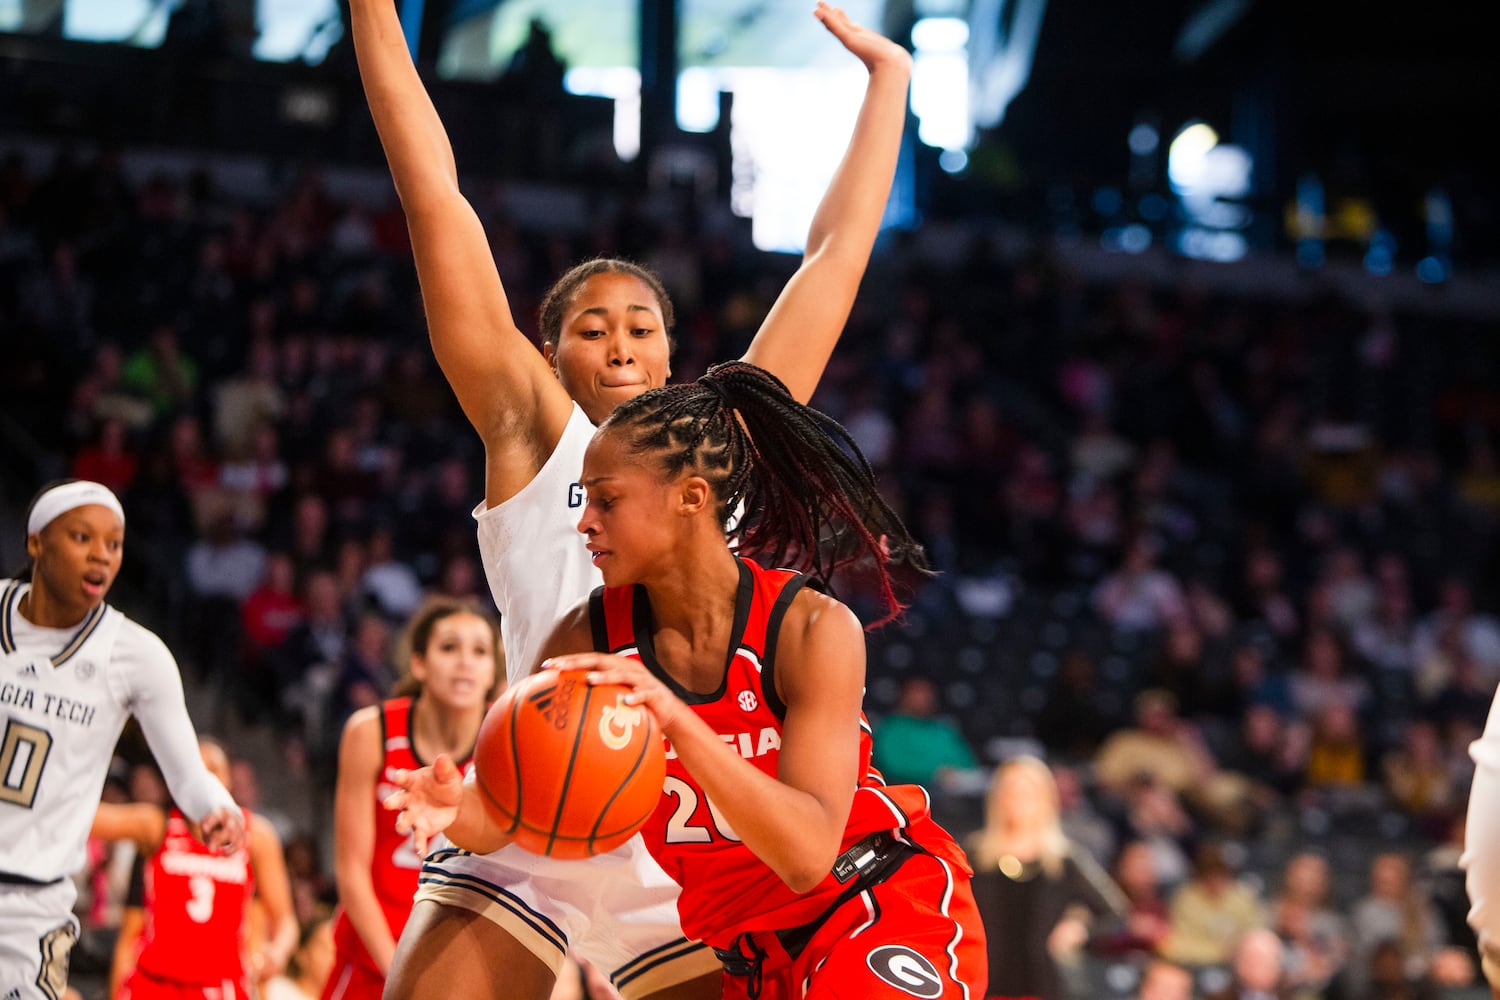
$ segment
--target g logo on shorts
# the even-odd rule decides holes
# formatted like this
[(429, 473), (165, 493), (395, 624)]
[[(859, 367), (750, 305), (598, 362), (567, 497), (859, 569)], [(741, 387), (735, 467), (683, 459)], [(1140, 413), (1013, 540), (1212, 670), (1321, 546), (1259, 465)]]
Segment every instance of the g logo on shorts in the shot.
[(905, 946), (887, 945), (872, 950), (867, 956), (867, 966), (882, 981), (913, 996), (926, 999), (941, 997), (943, 990), (943, 981), (935, 966), (924, 956)]

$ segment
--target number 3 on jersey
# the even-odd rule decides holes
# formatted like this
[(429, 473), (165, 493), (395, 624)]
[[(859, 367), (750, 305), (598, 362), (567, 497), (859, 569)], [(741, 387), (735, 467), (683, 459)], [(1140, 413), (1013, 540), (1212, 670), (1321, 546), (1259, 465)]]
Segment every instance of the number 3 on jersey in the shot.
[(52, 737), (47, 731), (10, 719), (6, 723), (3, 737), (0, 741), (0, 802), (6, 802), (30, 809), (34, 802), (43, 769), (51, 748)]
[(707, 843), (713, 841), (715, 831), (724, 839), (739, 842), (739, 838), (717, 810), (712, 801), (704, 797), (711, 817), (712, 830), (708, 825), (693, 824), (689, 822), (697, 810), (699, 795), (693, 787), (678, 777), (669, 774), (664, 780), (663, 791), (677, 799), (677, 805), (667, 823), (665, 838), (667, 843)]

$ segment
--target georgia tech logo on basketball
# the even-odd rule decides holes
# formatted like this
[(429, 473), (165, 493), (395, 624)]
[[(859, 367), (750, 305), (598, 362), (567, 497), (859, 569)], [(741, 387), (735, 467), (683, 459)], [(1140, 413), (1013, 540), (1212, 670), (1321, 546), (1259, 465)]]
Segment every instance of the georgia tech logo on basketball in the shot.
[(740, 691), (736, 697), (737, 704), (744, 712), (754, 712), (758, 705), (758, 700), (754, 692), (748, 689)]
[(607, 705), (602, 709), (599, 724), (599, 732), (602, 742), (612, 750), (620, 750), (629, 745), (634, 728), (645, 723), (645, 709), (625, 704), (625, 694), (618, 694), (616, 703), (612, 706)]
[(924, 956), (905, 946), (887, 945), (872, 950), (867, 956), (867, 965), (876, 976), (884, 982), (915, 997), (927, 999), (941, 996), (943, 989), (942, 979), (934, 965)]

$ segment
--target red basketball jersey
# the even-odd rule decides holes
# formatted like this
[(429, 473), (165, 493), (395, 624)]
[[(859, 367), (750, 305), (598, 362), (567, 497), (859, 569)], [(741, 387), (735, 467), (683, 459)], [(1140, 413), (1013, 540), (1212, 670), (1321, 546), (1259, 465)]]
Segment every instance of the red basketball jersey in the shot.
[[(741, 559), (739, 592), (726, 676), (718, 691), (705, 696), (684, 690), (659, 665), (652, 644), (652, 613), (643, 587), (598, 588), (592, 596), (591, 609), (596, 649), (638, 659), (701, 717), (740, 755), (773, 778), (778, 772), (784, 706), (776, 694), (774, 677), (776, 641), (782, 618), (806, 578), (789, 570), (770, 571)], [(669, 747), (666, 783), (661, 803), (641, 833), (660, 866), (682, 887), (678, 911), (685, 934), (725, 949), (740, 931), (796, 927), (822, 914), (845, 887), (830, 873), (815, 890), (798, 895), (736, 838)], [(841, 852), (875, 831), (900, 831), (923, 848), (968, 872), (965, 856), (947, 833), (930, 819), (927, 793), (917, 785), (887, 786), (871, 765), (871, 729), (862, 715), (859, 736), (859, 784), (841, 845)]]
[[(371, 872), (374, 888), (393, 936), (398, 939), (410, 913), (419, 878), (422, 859), (415, 851), (411, 834), (400, 834), (396, 828), (397, 814), (382, 805), (384, 799), (397, 790), (392, 777), (400, 769), (414, 770), (425, 765), (416, 753), (411, 741), (411, 722), (417, 699), (403, 697), (383, 701), (380, 717), (384, 756), (371, 807), (374, 817), (374, 839)], [(346, 913), (340, 910), (334, 929), (336, 949), (341, 960), (352, 960), (372, 970), (377, 968)], [(457, 763), (461, 770), (467, 767), (468, 757)]]
[[(242, 949), (245, 914), (253, 893), (253, 877), (248, 844), (231, 855), (219, 855), (194, 837), (186, 818), (174, 808), (169, 814), (163, 843), (146, 863), (144, 875), (144, 927), (137, 946), (137, 969), (154, 980), (218, 987), (227, 980), (242, 984), (245, 977)], [(245, 812), (245, 827), (249, 829), (250, 815)]]

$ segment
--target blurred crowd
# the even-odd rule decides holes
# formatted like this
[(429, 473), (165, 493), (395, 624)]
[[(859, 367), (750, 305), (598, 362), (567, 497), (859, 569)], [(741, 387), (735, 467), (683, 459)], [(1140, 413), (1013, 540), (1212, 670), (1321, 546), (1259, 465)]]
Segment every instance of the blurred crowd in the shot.
[[(1186, 968), (1234, 968), (1240, 931), (1274, 929), (1279, 961), (1301, 996), (1380, 996), (1380, 976), (1452, 986), (1473, 975), (1455, 860), (1470, 769), (1465, 747), (1480, 731), (1500, 673), (1500, 621), (1494, 614), (1500, 479), (1495, 322), (1358, 306), (1327, 293), (1270, 301), (1125, 281), (1093, 283), (1059, 266), (1040, 233), (1019, 251), (978, 226), (958, 227), (943, 253), (900, 233), (878, 248), (854, 315), (814, 403), (846, 424), (943, 574), (916, 594), (911, 622), (872, 637), (871, 681), (879, 763), (931, 783), (958, 825), (974, 820), (989, 769), (1020, 742), (1052, 764), (1069, 828), (1130, 901), (1128, 917), (1092, 936), (1093, 955), (1158, 955)], [(167, 637), (190, 680), (205, 681), (218, 700), (207, 730), (233, 723), (272, 730), (290, 768), (331, 796), (338, 728), (352, 710), (379, 700), (395, 679), (395, 630), (427, 594), (486, 595), (470, 514), (482, 491), (482, 455), (430, 354), (399, 206), (352, 196), (315, 169), (287, 169), (271, 198), (246, 195), (213, 170), (130, 172), (121, 152), (58, 148), (47, 164), (0, 148), (0, 319), (8, 354), (0, 376), (0, 491), (13, 537), (30, 491), (55, 475), (98, 479), (123, 496), (132, 540), (116, 601)], [(678, 379), (742, 352), (795, 261), (754, 251), (741, 222), (681, 191), (590, 200), (586, 226), (522, 224), (498, 185), (474, 192), (518, 322), (528, 330), (545, 284), (572, 262), (597, 254), (627, 255), (657, 269), (677, 303)], [(1396, 835), (1390, 850), (1360, 854), (1369, 866), (1336, 894), (1327, 855), (1294, 851), (1288, 829), (1330, 846), (1351, 815)], [(909, 683), (893, 647), (938, 635), (965, 670)], [(283, 831), (309, 854), (305, 918), (331, 891), (315, 875), (327, 828)]]

